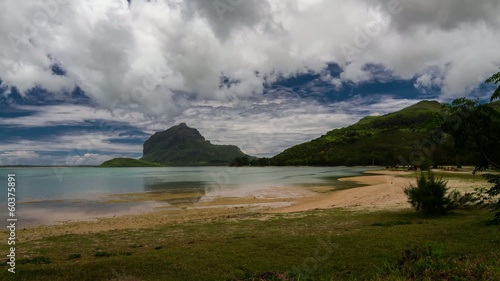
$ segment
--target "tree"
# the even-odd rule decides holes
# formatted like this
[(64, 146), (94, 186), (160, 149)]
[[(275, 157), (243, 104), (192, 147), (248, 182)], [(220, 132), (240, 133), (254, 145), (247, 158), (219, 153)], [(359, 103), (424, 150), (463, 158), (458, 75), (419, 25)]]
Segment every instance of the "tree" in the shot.
[(473, 101), (465, 98), (460, 98), (445, 106), (448, 113), (448, 117), (443, 125), (443, 131), (451, 135), (454, 141), (454, 147), (458, 154), (470, 161), (475, 162), (478, 169), (486, 168), (490, 166), (499, 167), (500, 153), (498, 146), (500, 143), (500, 112), (495, 109), (491, 104), (480, 104), (478, 100)]
[[(484, 104), (480, 104), (478, 100), (474, 101), (464, 98), (456, 99), (450, 104), (446, 106), (449, 115), (447, 120), (443, 125), (443, 131), (451, 135), (454, 141), (454, 146), (457, 151), (464, 151), (468, 152), (468, 156), (476, 163), (476, 167), (475, 171), (491, 167), (496, 169), (500, 169), (500, 110), (498, 110), (498, 103), (494, 103), (495, 100), (500, 99), (500, 86), (498, 86), (492, 95), (489, 103)], [(490, 174), (482, 175), (492, 186), (483, 190), (483, 195), (488, 199), (483, 202), (489, 202), (488, 206), (498, 210), (500, 207), (500, 175)], [(486, 80), (486, 83), (500, 84), (500, 71)], [(500, 212), (497, 212), (491, 222), (500, 223)]]
[[(488, 180), (489, 184), (490, 183), (494, 185), (485, 193), (491, 198), (498, 197), (500, 194), (500, 175), (487, 174), (483, 176)], [(487, 78), (486, 83), (492, 83), (496, 85), (500, 83), (500, 72), (493, 75), (488, 79)], [(491, 97), (490, 102), (494, 102), (495, 100), (500, 99), (500, 85), (499, 85), (494, 92)], [(499, 223), (500, 225), (500, 212), (497, 212), (492, 222)], [(496, 210), (500, 209), (500, 198), (498, 198), (497, 202), (492, 205)], [(500, 151), (500, 142), (496, 142), (496, 147), (497, 151)], [(498, 164), (494, 165), (499, 168)]]
[[(497, 72), (497, 73), (493, 75), (485, 81), (487, 82), (485, 83), (500, 84), (500, 72)], [(496, 99), (500, 99), (500, 85), (499, 85), (492, 95), (490, 102), (492, 102), (496, 100)]]

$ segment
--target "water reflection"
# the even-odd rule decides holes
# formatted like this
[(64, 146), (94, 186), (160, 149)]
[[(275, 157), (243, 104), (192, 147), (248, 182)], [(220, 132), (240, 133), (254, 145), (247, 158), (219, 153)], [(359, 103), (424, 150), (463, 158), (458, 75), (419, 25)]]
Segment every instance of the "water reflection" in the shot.
[(144, 182), (144, 188), (145, 192), (154, 193), (160, 196), (155, 196), (155, 201), (166, 202), (172, 205), (192, 204), (197, 203), (204, 197), (207, 189), (209, 189), (209, 185), (207, 182), (199, 181), (190, 181), (168, 182), (163, 182), (155, 180), (148, 180)]

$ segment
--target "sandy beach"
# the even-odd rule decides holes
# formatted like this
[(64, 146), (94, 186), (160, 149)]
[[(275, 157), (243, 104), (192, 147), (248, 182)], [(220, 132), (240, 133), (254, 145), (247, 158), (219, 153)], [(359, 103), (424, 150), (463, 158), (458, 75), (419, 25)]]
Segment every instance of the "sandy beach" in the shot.
[(370, 172), (372, 173), (367, 172), (368, 175), (355, 177), (342, 178), (338, 181), (349, 181), (364, 185), (361, 187), (341, 190), (309, 197), (291, 206), (269, 211), (272, 212), (291, 212), (306, 211), (316, 209), (341, 208), (358, 209), (368, 210), (381, 209), (409, 208), (410, 206), (404, 193), (404, 188), (415, 182), (415, 179), (398, 177), (400, 175), (407, 175), (411, 172), (385, 171)]
[[(415, 172), (382, 170), (367, 172), (362, 176), (342, 178), (338, 180), (342, 182), (352, 182), (360, 185), (360, 187), (336, 190), (336, 186), (312, 187), (284, 187), (244, 197), (224, 197), (203, 201), (195, 205), (183, 205), (172, 207), (157, 207), (154, 211), (100, 218), (82, 221), (69, 221), (54, 225), (40, 225), (18, 230), (18, 239), (25, 241), (39, 239), (43, 237), (67, 234), (76, 234), (95, 233), (123, 229), (135, 229), (152, 227), (158, 225), (165, 224), (191, 222), (207, 222), (217, 220), (238, 220), (259, 217), (259, 219), (265, 219), (277, 214), (294, 216), (299, 212), (309, 211), (317, 209), (342, 208), (367, 211), (401, 209), (410, 207), (404, 194), (404, 188), (415, 182), (414, 176)], [(469, 184), (459, 180), (449, 181), (448, 186), (452, 189), (465, 190)], [(147, 196), (148, 201), (155, 197)]]

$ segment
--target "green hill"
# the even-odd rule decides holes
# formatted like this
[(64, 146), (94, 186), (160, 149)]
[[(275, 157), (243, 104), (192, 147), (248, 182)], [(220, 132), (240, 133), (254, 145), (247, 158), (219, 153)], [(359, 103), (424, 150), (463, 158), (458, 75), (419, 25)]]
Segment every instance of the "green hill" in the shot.
[(161, 167), (162, 165), (155, 163), (148, 162), (140, 160), (128, 158), (116, 158), (109, 160), (101, 164), (100, 167)]
[[(396, 112), (381, 116), (369, 116), (362, 119), (356, 124), (343, 128), (333, 130), (315, 140), (294, 146), (273, 157), (270, 162), (275, 165), (345, 165), (349, 166), (356, 165), (390, 165), (401, 164), (401, 158), (407, 158), (414, 151), (422, 148), (421, 142), (428, 140), (433, 131), (440, 127), (443, 119), (442, 106), (436, 101), (423, 101)], [(432, 163), (439, 164), (445, 164), (454, 163), (451, 141), (445, 135), (443, 140), (438, 143), (429, 158)]]
[(201, 135), (198, 130), (188, 127), (184, 122), (182, 124), (172, 127), (162, 132), (157, 132), (146, 141), (143, 146), (143, 156), (141, 160), (155, 163), (159, 163), (166, 166), (197, 166), (220, 165), (227, 165), (233, 159), (241, 157), (249, 157), (240, 150), (237, 146), (231, 145), (216, 145), (212, 144)]

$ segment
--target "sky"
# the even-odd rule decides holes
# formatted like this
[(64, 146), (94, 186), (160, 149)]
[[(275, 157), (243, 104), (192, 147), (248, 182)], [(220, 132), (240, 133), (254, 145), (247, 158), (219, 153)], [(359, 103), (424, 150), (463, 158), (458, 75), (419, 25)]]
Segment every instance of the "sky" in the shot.
[(458, 97), (488, 99), (494, 87), (483, 82), (500, 68), (500, 17), (500, 1), (436, 0), (154, 0), (147, 1), (95, 0), (78, 1), (60, 0), (5, 0), (0, 3), (0, 165), (94, 165), (115, 157), (142, 157), (142, 143), (152, 134), (183, 122), (196, 129), (214, 144), (235, 144), (250, 156), (272, 156), (293, 145), (314, 139), (333, 129), (350, 125), (367, 115), (381, 115), (401, 109), (422, 100), (449, 102)]

